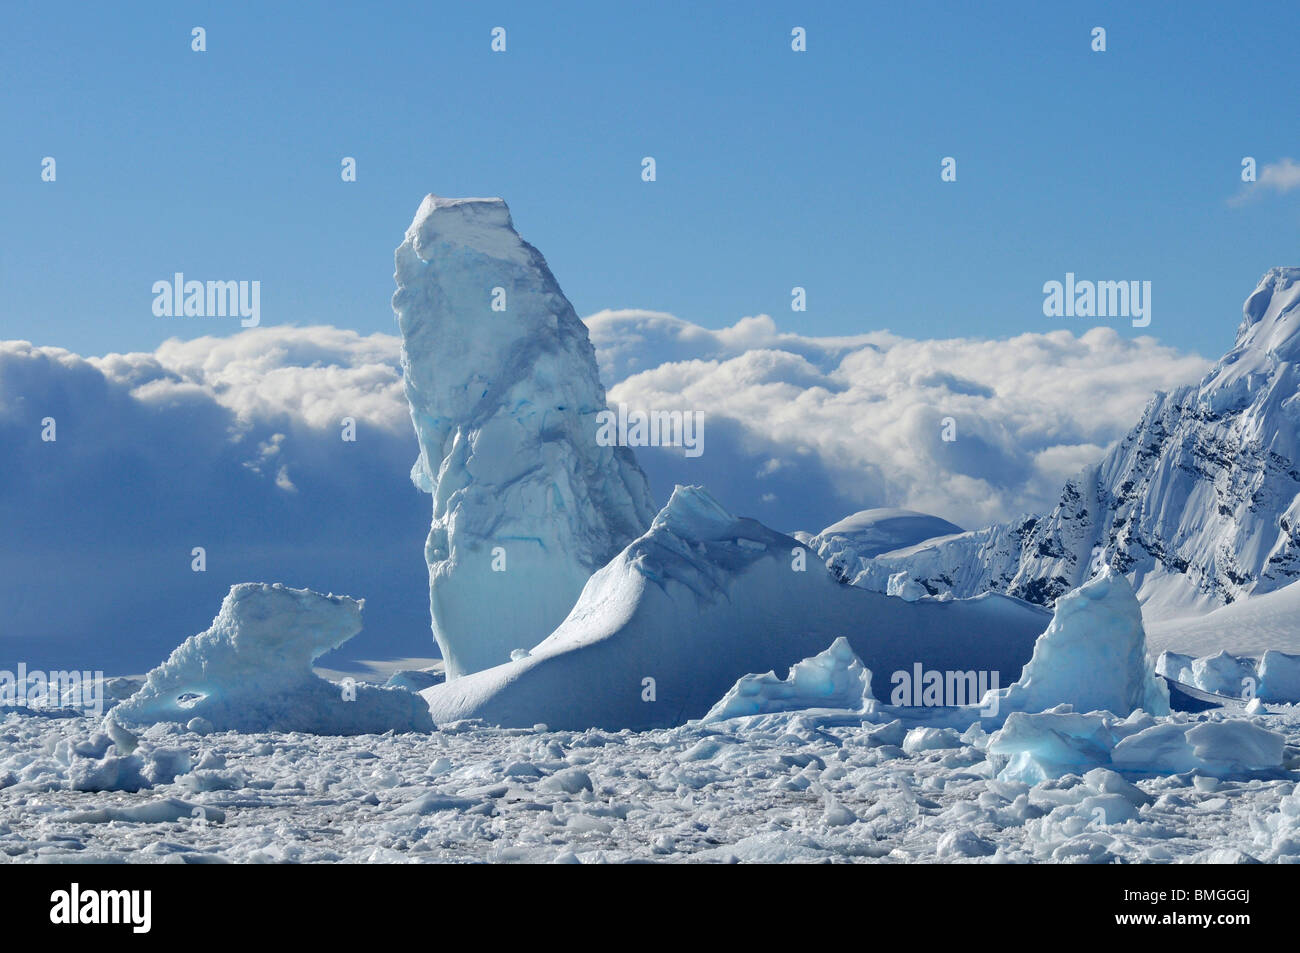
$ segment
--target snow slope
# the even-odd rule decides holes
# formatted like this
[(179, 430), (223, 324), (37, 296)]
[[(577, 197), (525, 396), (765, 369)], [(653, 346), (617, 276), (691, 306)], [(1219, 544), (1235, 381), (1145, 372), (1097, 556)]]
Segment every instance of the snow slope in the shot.
[(354, 734), (428, 730), (433, 727), (418, 695), (401, 688), (382, 688), (361, 684), (344, 688), (314, 675), (310, 662), (360, 631), (363, 600), (259, 583), (233, 585), (209, 629), (184, 641), (163, 664), (150, 671), (141, 689), (112, 710), (110, 718), (127, 725), (171, 722), (205, 724), (206, 730), (264, 731), (273, 730), (336, 734)]
[(647, 532), (591, 577), (568, 618), (526, 657), (422, 691), (438, 724), (471, 717), (506, 726), (638, 728), (673, 725), (702, 716), (745, 673), (781, 670), (817, 652), (842, 635), (865, 666), (883, 680), (918, 663), (936, 669), (997, 671), (1004, 684), (1017, 676), (1050, 617), (1042, 610), (1003, 596), (989, 595), (970, 601), (906, 601), (838, 583), (803, 544), (751, 520), (735, 518), (700, 487), (679, 487)]
[(1241, 600), (1199, 616), (1152, 620), (1147, 623), (1148, 642), (1152, 652), (1171, 651), (1195, 656), (1211, 654), (1223, 650), (1235, 655), (1258, 656), (1269, 649), (1300, 655), (1300, 582), (1275, 591)]
[(450, 679), (508, 660), (512, 651), (534, 647), (563, 620), (591, 574), (646, 528), (655, 512), (645, 477), (628, 449), (596, 444), (596, 414), (607, 406), (587, 330), (563, 294), (539, 252), (516, 234), (507, 205), (499, 199), (449, 199), (426, 196), (395, 255), (397, 290), (392, 300), (401, 332), (405, 390), (421, 451), (411, 474), (416, 485), (433, 496), (433, 516), (424, 554), (429, 571), (432, 624)]
[(1188, 615), (1285, 587), (1300, 576), (1300, 328), (1300, 268), (1275, 268), (1266, 273), (1246, 302), (1235, 345), (1198, 384), (1155, 395), (1138, 424), (1096, 464), (1068, 483), (1052, 513), (925, 544), (910, 551), (881, 554), (856, 582), (883, 592), (891, 575), (903, 570), (929, 591), (969, 595), (992, 588), (1045, 605), (1109, 566), (1131, 578), (1148, 618)]

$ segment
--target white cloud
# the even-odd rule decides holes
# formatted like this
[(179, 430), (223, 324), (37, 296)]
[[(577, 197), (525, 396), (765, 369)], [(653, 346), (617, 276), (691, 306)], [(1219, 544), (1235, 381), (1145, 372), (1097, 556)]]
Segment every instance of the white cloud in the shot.
[(353, 331), (329, 327), (283, 327), (256, 328), (230, 336), (167, 340), (153, 353), (112, 354), (88, 360), (109, 378), (129, 385), (135, 398), (159, 404), (184, 396), (197, 388), (244, 421), (287, 415), (315, 429), (337, 427), (345, 415), (396, 434), (410, 431), (409, 416), (402, 390), (398, 337), (384, 334), (360, 335)]
[(662, 312), (627, 309), (600, 311), (585, 319), (596, 351), (602, 380), (607, 386), (632, 374), (657, 367), (665, 363), (691, 359), (723, 359), (754, 350), (771, 348), (804, 357), (817, 366), (834, 361), (853, 350), (872, 346), (874, 341), (890, 338), (887, 333), (877, 332), (848, 337), (811, 338), (778, 330), (775, 320), (767, 315), (744, 317), (728, 328), (710, 330)]
[[(733, 507), (784, 529), (821, 529), (807, 521), (832, 521), (861, 506), (895, 505), (924, 510), (971, 527), (1051, 507), (1063, 483), (1134, 425), (1152, 392), (1198, 380), (1209, 363), (1145, 337), (1130, 339), (1105, 326), (1078, 335), (1064, 329), (1000, 340), (964, 339), (916, 340), (882, 331), (847, 337), (813, 337), (782, 331), (770, 315), (744, 317), (728, 328), (707, 329), (659, 311), (602, 311), (586, 319), (611, 402), (647, 409), (692, 409), (706, 412), (705, 461), (640, 451), (662, 497), (676, 480), (707, 482)], [(410, 423), (401, 383), (399, 338), (326, 327), (253, 328), (229, 337), (166, 341), (153, 353), (114, 354), (85, 360), (60, 349), (38, 349), (62, 365), (94, 367), (147, 407), (215, 405), (231, 413), (233, 439), (264, 429), (264, 444), (246, 443), (244, 463), (284, 491), (300, 485), (303, 432), (320, 432), (321, 441), (336, 441), (343, 416), (402, 441), (410, 440)], [(958, 438), (949, 444), (940, 439), (946, 417), (954, 418)]]
[(1258, 175), (1257, 184), (1284, 193), (1300, 187), (1300, 163), (1288, 156), (1275, 163), (1270, 163), (1263, 166)]
[[(230, 584), (259, 579), (367, 597), (366, 628), (350, 645), (360, 652), (414, 654), (429, 651), (427, 575), (421, 556), (430, 500), (411, 485), (408, 474), (417, 450), (401, 388), (398, 339), (311, 327), (250, 329), (230, 337), (166, 342), (154, 352), (83, 358), (63, 349), (0, 341), (0, 524), (18, 545), (0, 548), (0, 599), (6, 606), (4, 642), (11, 655), (115, 672), (145, 670), (190, 634), (206, 627)], [(339, 421), (346, 415), (357, 420), (356, 442), (342, 441)], [(45, 416), (57, 421), (57, 441), (39, 439)], [(192, 548), (206, 550), (206, 572), (191, 571)]]
[[(645, 409), (705, 410), (706, 456), (710, 429), (726, 422), (743, 431), (744, 438), (715, 452), (743, 453), (734, 463), (753, 483), (752, 514), (794, 529), (779, 513), (799, 508), (801, 493), (824, 494), (820, 482), (791, 477), (777, 493), (764, 480), (777, 473), (808, 472), (811, 457), (843, 506), (898, 505), (931, 512), (971, 527), (1051, 507), (1064, 481), (1132, 427), (1153, 392), (1196, 381), (1210, 365), (1204, 359), (1166, 347), (1149, 337), (1129, 339), (1104, 326), (1077, 336), (1066, 329), (996, 341), (971, 339), (913, 340), (882, 331), (853, 338), (818, 339), (779, 333), (770, 317), (747, 318), (728, 329), (709, 331), (660, 313), (603, 312), (590, 318), (599, 361), (616, 382), (609, 400)], [(631, 359), (642, 353), (671, 357), (669, 363), (634, 373)], [(946, 416), (956, 421), (957, 439), (949, 444), (940, 438)], [(677, 465), (687, 479), (690, 472), (684, 460)]]
[(1273, 163), (1267, 163), (1259, 168), (1255, 182), (1243, 185), (1242, 189), (1228, 200), (1230, 206), (1241, 206), (1260, 198), (1268, 191), (1284, 194), (1300, 187), (1300, 163), (1288, 156)]

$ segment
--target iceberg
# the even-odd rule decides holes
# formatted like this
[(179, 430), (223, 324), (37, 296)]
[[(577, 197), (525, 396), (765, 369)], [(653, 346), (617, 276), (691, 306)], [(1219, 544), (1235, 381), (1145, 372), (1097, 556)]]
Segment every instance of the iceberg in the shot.
[(1002, 757), (1002, 766), (998, 776), (1001, 780), (1022, 782), (1031, 785), (1070, 773), (1081, 774), (1107, 762), (1115, 741), (1109, 719), (1101, 712), (1075, 713), (1063, 705), (1060, 709), (1032, 714), (1012, 711), (1002, 728), (989, 737), (988, 753)]
[(432, 521), (425, 548), (432, 626), (450, 680), (511, 660), (511, 652), (532, 649), (565, 619), (590, 576), (647, 528), (655, 511), (646, 478), (628, 448), (597, 442), (597, 415), (608, 408), (588, 331), (560, 289), (541, 254), (516, 233), (507, 205), (498, 198), (451, 199), (430, 195), (423, 200), (396, 253), (394, 308), (401, 333), (405, 391), (420, 450), (411, 475), (416, 486), (432, 495)]
[(1236, 656), (1223, 651), (1211, 656), (1197, 658), (1167, 651), (1162, 653), (1157, 662), (1157, 672), (1175, 680), (1201, 690), (1245, 702), (1257, 698), (1264, 702), (1286, 704), (1300, 703), (1300, 656), (1267, 649), (1258, 660), (1249, 656)]
[(1190, 771), (1217, 777), (1280, 768), (1283, 760), (1285, 738), (1281, 734), (1268, 730), (1247, 718), (1221, 721), (1207, 721), (1192, 725), (1172, 723), (1154, 725), (1119, 741), (1111, 753), (1111, 762), (1117, 769), (1168, 774)]
[(826, 650), (791, 666), (786, 680), (778, 679), (774, 672), (744, 675), (701, 720), (706, 723), (735, 717), (819, 708), (864, 711), (874, 699), (871, 692), (871, 672), (864, 667), (845, 638), (839, 637)]
[(915, 663), (942, 670), (996, 671), (1008, 681), (1021, 669), (1050, 616), (1042, 609), (993, 593), (970, 600), (911, 602), (839, 583), (806, 545), (750, 519), (734, 517), (703, 488), (678, 486), (648, 530), (590, 578), (568, 617), (526, 656), (424, 690), (437, 724), (473, 717), (507, 727), (642, 729), (673, 726), (704, 717), (744, 673), (783, 670), (843, 637), (866, 669), (878, 674), (912, 670)]
[(149, 672), (142, 687), (105, 716), (112, 723), (138, 724), (206, 722), (205, 730), (264, 731), (298, 731), (318, 734), (347, 735), (433, 729), (427, 709), (418, 695), (400, 688), (382, 688), (361, 684), (337, 685), (317, 676), (310, 665), (315, 658), (345, 642), (360, 630), (363, 600), (259, 583), (245, 583), (232, 586), (210, 628), (184, 641), (163, 664)]
[(1124, 717), (1139, 709), (1153, 715), (1167, 715), (1170, 710), (1168, 689), (1148, 659), (1140, 606), (1128, 579), (1106, 568), (1094, 579), (1057, 600), (1054, 618), (1035, 644), (1032, 657), (1016, 682), (993, 693), (997, 710), (1041, 712), (1066, 703), (1078, 711), (1108, 711)]
[(1223, 650), (1216, 654), (1195, 659), (1192, 665), (1193, 684), (1202, 690), (1234, 698), (1253, 697), (1258, 681), (1254, 659), (1234, 657)]
[(1258, 673), (1259, 678), (1258, 697), (1267, 702), (1300, 703), (1300, 656), (1271, 650), (1265, 652), (1259, 662)]
[(939, 517), (899, 508), (875, 508), (857, 512), (825, 528), (808, 542), (836, 576), (847, 582), (853, 581), (863, 565), (875, 557), (887, 552), (913, 546), (938, 537), (946, 537), (963, 532), (961, 528)]

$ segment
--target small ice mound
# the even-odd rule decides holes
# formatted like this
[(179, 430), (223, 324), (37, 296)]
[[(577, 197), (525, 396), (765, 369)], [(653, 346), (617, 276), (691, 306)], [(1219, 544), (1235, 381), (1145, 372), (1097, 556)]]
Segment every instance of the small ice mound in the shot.
[(444, 681), (441, 673), (424, 670), (400, 670), (391, 674), (383, 687), (388, 688), (401, 688), (413, 692), (418, 692)]
[(1254, 845), (1263, 848), (1260, 859), (1266, 862), (1276, 862), (1284, 860), (1289, 863), (1295, 863), (1300, 856), (1300, 788), (1284, 796), (1278, 801), (1276, 810), (1251, 819)]
[(1002, 729), (991, 736), (987, 749), (1001, 780), (1033, 784), (1102, 767), (1137, 775), (1170, 775), (1191, 772), (1213, 778), (1248, 777), (1282, 768), (1285, 737), (1246, 719), (1219, 721), (1158, 721), (1144, 714), (1120, 721), (1103, 712), (1077, 713), (1064, 709), (1032, 714), (1013, 711)]
[(1282, 766), (1285, 737), (1246, 719), (1186, 724), (1172, 723), (1154, 725), (1119, 741), (1111, 754), (1112, 764), (1119, 770), (1166, 774), (1194, 771), (1203, 775), (1224, 778), (1278, 769)]
[(180, 644), (167, 661), (149, 673), (142, 688), (112, 711), (115, 721), (138, 724), (169, 722), (188, 724), (202, 718), (208, 730), (289, 731), (339, 735), (432, 730), (432, 721), (421, 697), (401, 688), (383, 688), (346, 682), (338, 686), (314, 674), (312, 660), (346, 641), (360, 630), (363, 601), (274, 584), (246, 583), (232, 586), (210, 628)]
[(818, 708), (864, 711), (874, 699), (871, 693), (871, 672), (861, 662), (844, 637), (839, 637), (824, 652), (792, 665), (785, 680), (778, 679), (774, 671), (743, 676), (703, 718), (702, 722), (714, 722), (736, 717)]
[(851, 825), (859, 819), (852, 810), (845, 806), (829, 792), (824, 792), (825, 805), (821, 823), (828, 827), (834, 827)]
[(908, 731), (901, 746), (905, 754), (914, 755), (934, 751), (962, 747), (960, 733), (951, 728), (917, 727)]
[(1163, 651), (1158, 658), (1155, 665), (1155, 670), (1157, 674), (1188, 685), (1195, 685), (1192, 667), (1195, 660), (1194, 656), (1167, 651)]
[(1116, 860), (1110, 850), (1113, 828), (1141, 821), (1143, 809), (1153, 802), (1153, 798), (1112, 770), (1097, 768), (1036, 790), (1031, 796), (1038, 795), (1046, 815), (1028, 820), (1025, 824), (1026, 843), (1038, 859), (1065, 862), (1107, 863)]
[(941, 860), (991, 856), (996, 853), (996, 845), (991, 841), (968, 830), (956, 830), (947, 832), (940, 837), (936, 846), (936, 857)]
[(132, 754), (121, 756), (115, 753), (107, 753), (100, 760), (88, 759), (75, 761), (68, 772), (72, 790), (78, 791), (97, 792), (119, 791), (133, 793), (150, 788), (153, 784), (143, 775), (144, 761), (139, 755)]
[(987, 751), (998, 759), (995, 763), (1006, 762), (997, 775), (1003, 781), (1017, 781), (1032, 785), (1068, 774), (1081, 774), (1108, 762), (1115, 738), (1108, 719), (1101, 713), (1078, 713), (1063, 709), (1033, 714), (1011, 712), (1002, 728), (991, 736)]
[(1236, 698), (1255, 696), (1258, 679), (1253, 658), (1230, 656), (1226, 651), (1221, 651), (1216, 655), (1194, 659), (1192, 666), (1192, 684), (1204, 691)]
[(117, 823), (174, 823), (180, 821), (191, 821), (225, 823), (225, 812), (218, 808), (195, 804), (173, 797), (126, 806), (113, 806), (66, 814), (61, 819), (67, 822), (79, 824)]
[(1140, 607), (1128, 579), (1105, 568), (1100, 576), (1058, 599), (1053, 620), (1036, 642), (1031, 660), (1026, 664), (1018, 681), (997, 693), (998, 710), (1040, 712), (1067, 703), (1077, 711), (1110, 711), (1123, 717), (1139, 709), (1155, 715), (1166, 715), (1170, 712), (1168, 686), (1156, 676), (1148, 657)]
[(1265, 652), (1259, 661), (1258, 672), (1258, 697), (1266, 702), (1285, 703), (1300, 703), (1300, 656), (1270, 650)]

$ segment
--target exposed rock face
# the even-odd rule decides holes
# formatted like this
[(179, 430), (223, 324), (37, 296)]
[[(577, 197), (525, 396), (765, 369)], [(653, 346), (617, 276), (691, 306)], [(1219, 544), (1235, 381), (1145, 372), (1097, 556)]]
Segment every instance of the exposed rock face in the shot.
[(566, 617), (590, 575), (647, 528), (655, 512), (645, 477), (628, 448), (598, 445), (596, 415), (607, 406), (588, 332), (559, 288), (540, 253), (516, 234), (508, 208), (501, 199), (448, 199), (426, 196), (395, 255), (397, 291), (392, 299), (402, 336), (405, 388), (421, 452), (411, 474), (417, 486), (433, 495), (432, 523), (426, 546), (433, 630), (451, 679), (510, 660), (511, 651), (535, 647)]

